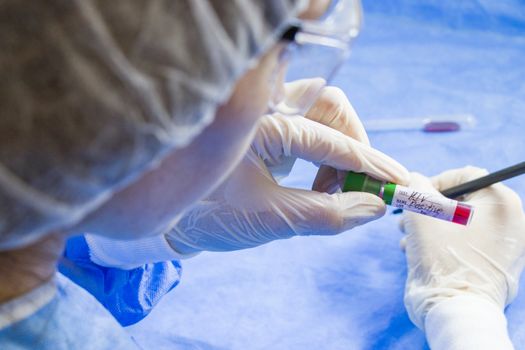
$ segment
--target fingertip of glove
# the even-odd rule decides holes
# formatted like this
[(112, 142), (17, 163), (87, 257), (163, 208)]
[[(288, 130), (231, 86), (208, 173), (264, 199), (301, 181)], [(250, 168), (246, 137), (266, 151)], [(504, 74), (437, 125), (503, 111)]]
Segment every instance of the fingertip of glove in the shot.
[(367, 193), (359, 192), (348, 192), (344, 193), (336, 193), (331, 195), (323, 194), (330, 201), (323, 203), (322, 210), (326, 215), (330, 234), (336, 234), (348, 230), (376, 219), (384, 215), (386, 211), (385, 203), (378, 197)]
[(411, 174), (406, 168), (402, 167), (401, 168), (399, 172), (398, 177), (398, 178), (396, 182), (398, 184), (406, 186), (411, 183)]
[(349, 192), (345, 193), (340, 193), (341, 198), (344, 203), (343, 206), (346, 210), (351, 211), (353, 217), (357, 217), (374, 219), (380, 217), (384, 215), (386, 211), (386, 206), (382, 199), (374, 195), (368, 193), (362, 192)]
[(468, 165), (463, 168), (462, 169), (463, 172), (474, 178), (479, 177), (481, 177), (489, 174), (488, 170), (485, 168), (478, 167), (476, 166)]
[(404, 237), (400, 239), (399, 244), (400, 250), (403, 252), (407, 251), (406, 250), (407, 241), (407, 237), (405, 235)]
[(398, 222), (398, 226), (399, 230), (403, 233), (405, 233), (405, 220), (403, 216)]

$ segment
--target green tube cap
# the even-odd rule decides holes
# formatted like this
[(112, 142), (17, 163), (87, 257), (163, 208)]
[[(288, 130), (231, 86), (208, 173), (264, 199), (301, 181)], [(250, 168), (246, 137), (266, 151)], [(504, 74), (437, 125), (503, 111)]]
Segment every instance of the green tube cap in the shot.
[(369, 193), (380, 196), (379, 195), (381, 191), (382, 182), (371, 177), (363, 173), (348, 172), (343, 188), (343, 192), (354, 191), (365, 192)]

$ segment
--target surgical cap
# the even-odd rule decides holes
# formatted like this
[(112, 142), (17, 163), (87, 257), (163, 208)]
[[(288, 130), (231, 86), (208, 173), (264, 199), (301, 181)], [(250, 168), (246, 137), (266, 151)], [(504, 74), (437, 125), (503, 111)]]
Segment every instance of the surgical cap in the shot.
[(228, 99), (236, 81), (256, 60), (258, 56), (273, 44), (289, 23), (305, 5), (305, 0), (231, 0), (77, 0), (35, 1), (5, 0), (0, 3), (0, 179), (0, 250), (23, 246), (49, 231), (62, 228), (75, 223), (110, 197), (112, 193), (154, 166), (171, 150), (185, 146), (212, 121), (217, 107)]

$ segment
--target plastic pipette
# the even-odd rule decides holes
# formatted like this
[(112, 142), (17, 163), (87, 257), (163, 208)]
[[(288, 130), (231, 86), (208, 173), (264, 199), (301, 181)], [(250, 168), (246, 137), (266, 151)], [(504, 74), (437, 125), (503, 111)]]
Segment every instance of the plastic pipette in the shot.
[(363, 120), (363, 123), (367, 132), (397, 131), (416, 130), (427, 132), (448, 132), (472, 129), (476, 124), (476, 119), (473, 115), (467, 114), (458, 114), (454, 115), (432, 116), (416, 118), (391, 118)]

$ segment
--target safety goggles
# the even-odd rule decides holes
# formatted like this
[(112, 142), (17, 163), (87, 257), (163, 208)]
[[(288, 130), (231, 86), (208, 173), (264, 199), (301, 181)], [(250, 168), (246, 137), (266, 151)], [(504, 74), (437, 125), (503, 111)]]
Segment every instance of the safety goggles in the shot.
[[(346, 61), (350, 53), (350, 45), (359, 33), (362, 21), (362, 10), (360, 0), (333, 0), (329, 8), (321, 18), (314, 20), (303, 20), (289, 27), (283, 35), (282, 40), (289, 43), (280, 57), (279, 70), (276, 74), (275, 83), (269, 105), (271, 111), (289, 115), (304, 114), (316, 100), (324, 86), (328, 84), (342, 64)], [(285, 88), (285, 83), (298, 82), (309, 79), (308, 89), (300, 94), (289, 94)]]

